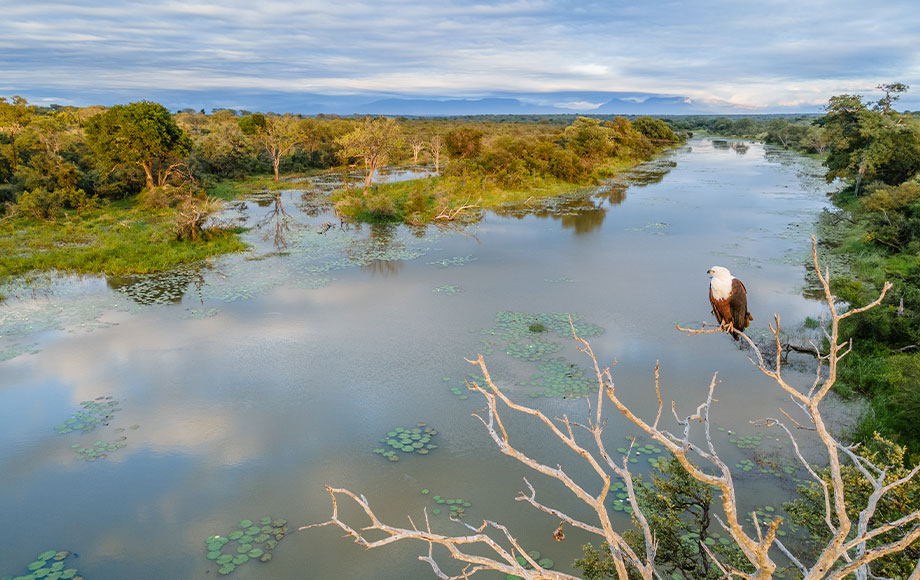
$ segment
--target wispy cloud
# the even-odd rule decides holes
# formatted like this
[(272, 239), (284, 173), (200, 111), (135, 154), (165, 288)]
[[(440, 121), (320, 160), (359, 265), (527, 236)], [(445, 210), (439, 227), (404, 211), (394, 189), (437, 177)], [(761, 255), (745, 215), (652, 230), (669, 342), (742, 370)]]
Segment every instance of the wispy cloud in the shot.
[[(850, 1), (801, 0), (629, 3), (624, 1), (571, 3), (553, 0), (419, 2), (415, 0), (345, 0), (333, 2), (281, 0), (119, 1), (60, 1), (6, 5), (0, 24), (0, 95), (41, 90), (58, 95), (141, 88), (238, 91), (255, 89), (328, 93), (367, 93), (454, 96), (479, 96), (516, 91), (629, 91), (687, 96), (699, 101), (726, 102), (759, 109), (825, 102), (830, 95), (855, 90), (865, 92), (880, 82), (899, 81), (920, 86), (920, 52), (914, 48), (920, 16), (912, 1), (894, 0), (870, 6)], [(574, 98), (580, 107), (594, 101)]]

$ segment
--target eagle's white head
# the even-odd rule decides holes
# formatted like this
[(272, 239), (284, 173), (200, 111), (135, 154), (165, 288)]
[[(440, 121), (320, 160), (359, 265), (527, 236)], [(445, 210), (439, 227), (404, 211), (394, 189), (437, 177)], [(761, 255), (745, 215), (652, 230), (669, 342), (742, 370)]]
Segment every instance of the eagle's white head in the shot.
[(711, 278), (710, 285), (713, 298), (721, 300), (726, 298), (731, 294), (732, 282), (733, 277), (727, 268), (720, 266), (713, 266), (708, 272)]

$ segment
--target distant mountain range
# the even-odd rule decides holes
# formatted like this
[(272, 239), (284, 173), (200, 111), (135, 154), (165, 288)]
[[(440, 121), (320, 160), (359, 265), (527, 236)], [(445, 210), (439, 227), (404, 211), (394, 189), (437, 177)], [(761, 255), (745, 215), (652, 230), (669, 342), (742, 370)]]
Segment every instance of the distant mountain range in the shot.
[[(183, 91), (154, 89), (144, 94), (85, 94), (54, 101), (58, 104), (92, 105), (97, 104), (108, 105), (148, 100), (159, 102), (171, 110), (191, 109), (198, 110), (228, 109), (283, 113), (289, 112), (308, 115), (325, 114), (349, 115), (362, 114), (400, 116), (534, 115), (584, 114), (589, 115), (665, 115), (724, 114), (728, 115), (786, 113), (819, 113), (820, 106), (806, 106), (790, 109), (752, 110), (731, 104), (696, 101), (682, 96), (629, 92), (576, 91), (537, 93), (500, 93), (480, 98), (430, 97), (422, 98), (404, 95), (324, 95), (311, 93), (220, 91)], [(50, 104), (49, 99), (22, 93), (31, 103)]]

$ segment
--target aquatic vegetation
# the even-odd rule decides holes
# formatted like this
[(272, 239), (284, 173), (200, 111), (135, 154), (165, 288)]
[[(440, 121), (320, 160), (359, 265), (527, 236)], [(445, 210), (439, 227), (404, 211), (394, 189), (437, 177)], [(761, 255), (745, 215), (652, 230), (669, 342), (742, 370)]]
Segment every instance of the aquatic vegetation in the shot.
[[(526, 554), (534, 561), (536, 561), (539, 566), (544, 569), (549, 570), (554, 567), (555, 563), (552, 559), (543, 556), (539, 551), (531, 550)], [(527, 559), (522, 555), (518, 555), (515, 559), (523, 568), (529, 570), (534, 568)], [(507, 574), (504, 580), (522, 580), (518, 576), (511, 574)]]
[(627, 231), (646, 232), (656, 235), (665, 235), (667, 230), (671, 225), (667, 223), (657, 222), (651, 222), (639, 227), (635, 227), (625, 228)]
[[(70, 418), (53, 428), (59, 434), (64, 435), (75, 432), (84, 434), (94, 430), (98, 427), (109, 426), (114, 417), (115, 412), (119, 411), (118, 401), (109, 396), (101, 396), (92, 401), (81, 401), (82, 410), (76, 413)], [(75, 443), (70, 446), (79, 460), (90, 461), (103, 458), (110, 454), (126, 447), (127, 436), (121, 434), (127, 429), (120, 427), (113, 430), (118, 436), (112, 441), (97, 441), (86, 444)], [(140, 425), (131, 425), (130, 430), (138, 430)]]
[(287, 519), (274, 519), (270, 516), (265, 516), (256, 521), (244, 519), (238, 523), (238, 527), (225, 536), (213, 535), (206, 539), (206, 557), (219, 566), (218, 573), (222, 575), (227, 575), (246, 563), (258, 561), (262, 563), (268, 563), (272, 558), (272, 552), (289, 531)]
[(75, 431), (89, 432), (93, 430), (100, 425), (107, 425), (118, 409), (118, 401), (109, 396), (101, 396), (92, 401), (84, 401), (80, 403), (82, 410), (74, 414), (61, 424), (54, 426), (54, 430), (60, 434), (66, 434)]
[(216, 308), (209, 308), (205, 309), (187, 309), (187, 314), (183, 315), (182, 318), (187, 319), (195, 320), (199, 320), (209, 318), (217, 315), (220, 311)]
[(481, 354), (490, 355), (495, 350), (500, 350), (512, 358), (537, 363), (540, 373), (519, 384), (543, 387), (542, 391), (531, 392), (529, 396), (564, 397), (581, 397), (597, 388), (596, 380), (587, 378), (583, 369), (561, 357), (551, 358), (564, 348), (563, 339), (571, 339), (573, 323), (579, 336), (588, 337), (596, 336), (604, 332), (601, 327), (581, 321), (582, 316), (563, 313), (525, 313), (504, 311), (496, 314), (496, 324), (490, 329), (479, 331), (490, 338), (482, 340)]
[(379, 442), (386, 445), (390, 448), (374, 448), (373, 453), (378, 454), (394, 462), (399, 460), (399, 455), (395, 452), (400, 451), (407, 453), (416, 453), (420, 455), (426, 455), (438, 447), (432, 440), (438, 434), (437, 430), (424, 423), (418, 423), (417, 427), (413, 428), (396, 427), (387, 432), (385, 437), (381, 438)]
[(462, 292), (462, 288), (458, 285), (442, 285), (432, 290), (432, 292), (448, 295), (454, 295)]
[(68, 551), (48, 550), (38, 555), (35, 560), (25, 567), (26, 572), (18, 575), (7, 575), (0, 577), (0, 580), (83, 580), (77, 569), (68, 565), (68, 558), (72, 559), (77, 557)]
[(428, 262), (429, 265), (438, 265), (442, 268), (460, 267), (477, 260), (478, 259), (470, 255), (465, 256), (459, 256)]
[[(465, 517), (467, 508), (472, 507), (472, 503), (464, 499), (460, 498), (449, 499), (438, 495), (431, 496), (431, 501), (435, 504), (431, 511), (432, 515), (439, 515), (446, 512), (448, 516), (455, 519), (459, 519)], [(423, 489), (423, 495), (429, 495), (424, 492), (428, 491)]]

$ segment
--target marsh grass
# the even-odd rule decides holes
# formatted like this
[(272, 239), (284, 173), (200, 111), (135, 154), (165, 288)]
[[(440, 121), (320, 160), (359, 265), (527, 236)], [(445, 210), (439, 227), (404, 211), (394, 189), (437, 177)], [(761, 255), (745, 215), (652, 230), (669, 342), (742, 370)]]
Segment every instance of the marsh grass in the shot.
[(36, 270), (59, 270), (87, 273), (121, 274), (154, 272), (217, 255), (244, 250), (246, 246), (239, 239), (238, 230), (209, 231), (197, 242), (175, 240), (175, 211), (170, 209), (157, 210), (133, 206), (129, 201), (121, 201), (77, 216), (74, 212), (68, 212), (54, 221), (42, 221), (29, 218), (13, 218), (0, 223), (0, 281)]
[(533, 177), (513, 188), (505, 188), (477, 175), (432, 177), (384, 184), (373, 186), (365, 197), (361, 188), (335, 191), (332, 198), (338, 211), (355, 220), (371, 222), (383, 222), (404, 221), (410, 223), (429, 223), (440, 213), (468, 205), (475, 205), (479, 208), (487, 208), (522, 202), (535, 197), (553, 197), (573, 192), (585, 186), (550, 178)]

